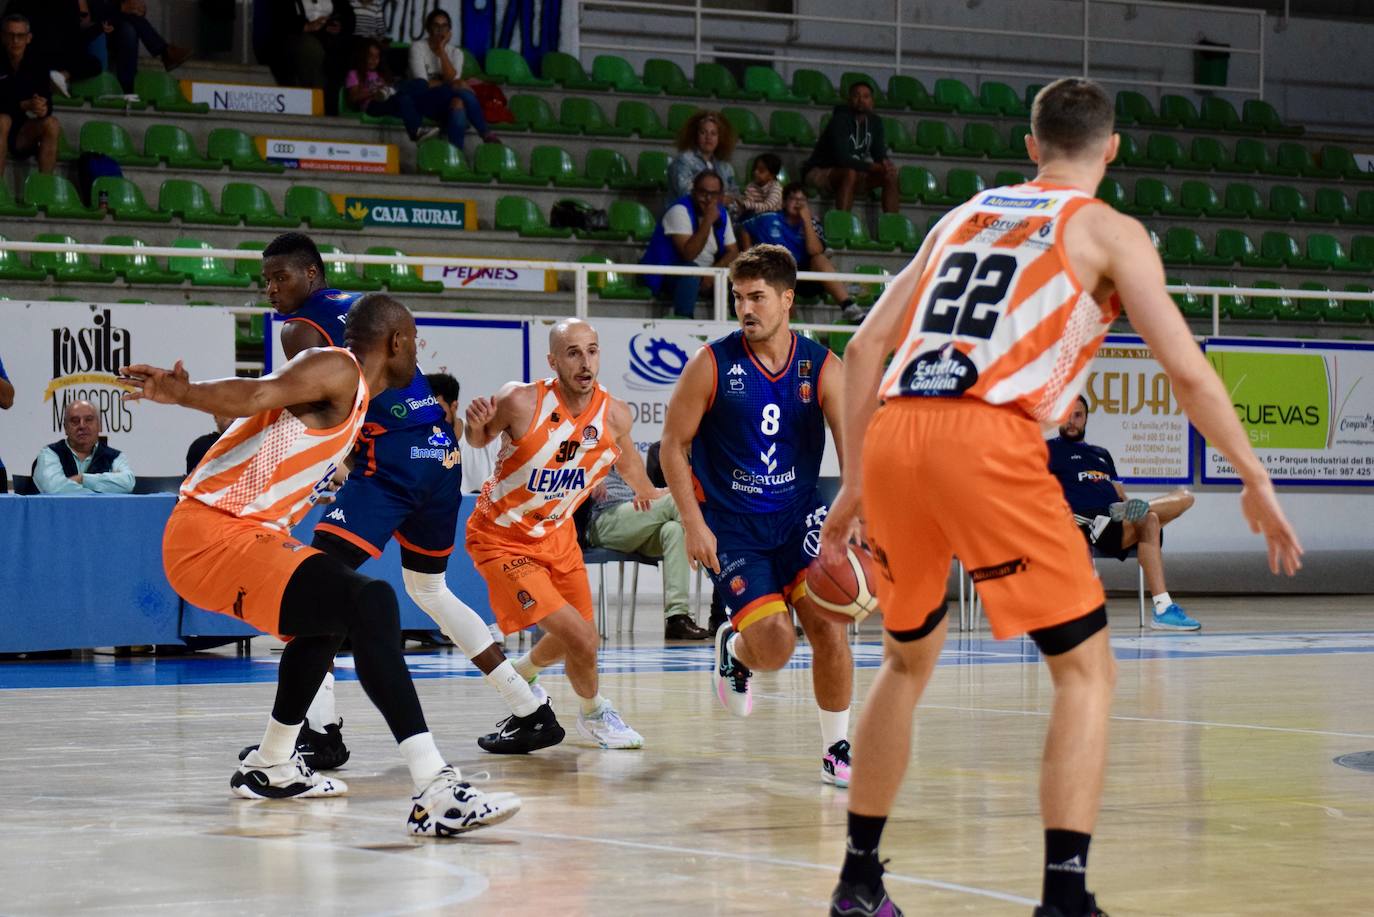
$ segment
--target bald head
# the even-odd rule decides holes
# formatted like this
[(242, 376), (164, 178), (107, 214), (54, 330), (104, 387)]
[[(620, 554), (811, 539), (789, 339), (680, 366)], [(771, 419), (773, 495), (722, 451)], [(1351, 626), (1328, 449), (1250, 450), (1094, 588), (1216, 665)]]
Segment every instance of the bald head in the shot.
[(556, 353), (563, 348), (569, 339), (580, 339), (584, 336), (590, 336), (594, 341), (597, 337), (595, 329), (587, 322), (579, 318), (572, 317), (561, 320), (552, 326), (549, 333), (549, 347), (550, 353)]
[(408, 308), (392, 297), (379, 293), (370, 293), (359, 298), (351, 307), (346, 317), (344, 337), (347, 346), (365, 365), (375, 360), (385, 363), (386, 387), (392, 388), (407, 385), (416, 373), (417, 334), (415, 321)]
[(595, 389), (597, 375), (599, 371), (599, 345), (597, 333), (591, 325), (582, 319), (570, 318), (559, 321), (551, 328), (549, 336), (549, 365), (556, 372), (560, 386), (567, 393), (579, 396), (589, 394)]

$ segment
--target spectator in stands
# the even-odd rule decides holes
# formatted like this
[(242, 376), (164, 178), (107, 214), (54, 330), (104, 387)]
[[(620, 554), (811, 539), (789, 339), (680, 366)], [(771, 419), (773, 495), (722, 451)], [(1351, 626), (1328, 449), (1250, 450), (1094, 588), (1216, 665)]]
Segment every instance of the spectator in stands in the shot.
[[(734, 261), (739, 251), (731, 221), (722, 202), (724, 185), (718, 173), (707, 170), (699, 173), (694, 179), (690, 194), (683, 196), (670, 206), (657, 226), (641, 263), (659, 265), (725, 267)], [(672, 299), (676, 316), (690, 318), (695, 316), (695, 305), (698, 295), (713, 288), (714, 278), (690, 275), (644, 275), (645, 283), (661, 298)]]
[(354, 34), (356, 38), (361, 40), (374, 39), (382, 44), (384, 48), (390, 45), (390, 38), (388, 34), (382, 0), (354, 0), (355, 29)]
[(107, 44), (114, 63), (114, 72), (125, 93), (133, 93), (138, 61), (140, 41), (151, 55), (160, 58), (166, 70), (171, 71), (180, 66), (192, 55), (189, 49), (167, 43), (147, 19), (147, 6), (145, 0), (121, 0), (99, 7), (99, 0), (80, 0), (85, 8), (83, 25), (98, 20), (101, 28), (107, 33)]
[(410, 47), (410, 77), (425, 80), (429, 88), (420, 98), (420, 113), (442, 125), (450, 142), (459, 149), (463, 149), (463, 138), (469, 123), (484, 142), (499, 142), (499, 138), (490, 130), (477, 97), (462, 77), (464, 53), (461, 47), (452, 43), (452, 26), (449, 14), (436, 7), (425, 19), (426, 41), (413, 42)]
[(586, 541), (591, 546), (663, 559), (664, 640), (702, 640), (712, 635), (696, 624), (690, 610), (690, 571), (685, 544), (684, 530), (675, 504), (667, 488), (661, 488), (649, 508), (641, 510), (634, 505), (634, 492), (613, 468), (610, 473), (591, 493), (591, 507), (586, 528)]
[(39, 172), (52, 173), (56, 166), (61, 130), (58, 120), (52, 112), (51, 82), (46, 63), (29, 48), (33, 37), (29, 21), (22, 15), (10, 13), (0, 21), (4, 46), (0, 61), (0, 134), (5, 140), (0, 146), (0, 175), (10, 155), (25, 159), (37, 152)]
[(482, 485), (492, 474), (502, 445), (499, 438), (479, 449), (469, 445), (463, 435), (464, 422), (458, 411), (460, 392), (458, 379), (447, 373), (434, 373), (425, 375), (430, 387), (444, 410), (446, 419), (453, 427), (457, 436), (462, 458), (462, 489), (464, 493), (479, 493)]
[(233, 422), (235, 418), (221, 415), (212, 415), (216, 429), (197, 438), (189, 445), (186, 457), (186, 474), (189, 475), (201, 462), (208, 451)]
[[(7, 410), (12, 407), (14, 400), (14, 388), (5, 371), (2, 360), (0, 362), (0, 410)], [(8, 482), (7, 471), (0, 456), (0, 495), (8, 491)]]
[(834, 192), (836, 209), (851, 210), (856, 191), (865, 194), (875, 188), (882, 188), (882, 210), (893, 214), (899, 209), (899, 187), (896, 167), (887, 154), (882, 119), (873, 113), (874, 86), (861, 78), (850, 85), (848, 104), (837, 105), (811, 156), (803, 166), (802, 177), (808, 184)]
[[(89, 51), (92, 36), (84, 30), (79, 0), (9, 0), (5, 14), (23, 16), (32, 35), (32, 45), (28, 50), (35, 62), (45, 64), (54, 89), (63, 96), (69, 95), (69, 82), (96, 76), (104, 69), (101, 60)], [(50, 97), (52, 90), (45, 87), (44, 93)]]
[(779, 211), (783, 206), (783, 190), (778, 178), (781, 168), (781, 160), (776, 154), (764, 153), (755, 158), (752, 173), (752, 179), (737, 202), (737, 206), (734, 212), (741, 221), (760, 214)]
[[(800, 182), (791, 182), (782, 191), (783, 209), (777, 212), (763, 213), (741, 223), (740, 230), (744, 251), (756, 244), (770, 243), (782, 246), (792, 254), (799, 270), (834, 273), (836, 269), (829, 257), (822, 225), (810, 211), (805, 185)], [(840, 305), (845, 319), (856, 323), (862, 321), (865, 312), (850, 295), (845, 285), (837, 281), (798, 281), (796, 292), (798, 296), (816, 296), (823, 290)]]
[(63, 409), (63, 424), (67, 437), (43, 448), (34, 462), (33, 480), (36, 487), (42, 494), (128, 494), (134, 489), (135, 477), (123, 453), (100, 441), (100, 415), (96, 408), (88, 401), (72, 401)]
[(1059, 481), (1074, 517), (1097, 554), (1125, 560), (1131, 547), (1137, 547), (1138, 560), (1153, 598), (1152, 628), (1163, 630), (1197, 630), (1202, 626), (1171, 599), (1165, 584), (1161, 547), (1163, 527), (1186, 512), (1195, 503), (1192, 494), (1182, 487), (1151, 501), (1127, 498), (1108, 449), (1084, 442), (1089, 408), (1086, 397), (1080, 395), (1065, 422), (1059, 428), (1059, 436), (1048, 441), (1049, 470)]
[(283, 15), (279, 28), (286, 60), (279, 62), (279, 71), (289, 85), (323, 89), (326, 115), (338, 114), (338, 93), (351, 58), (352, 37), (356, 22), (350, 0), (288, 0), (295, 4)]
[(416, 79), (402, 81), (392, 74), (384, 56), (383, 46), (375, 39), (367, 39), (358, 43), (353, 69), (349, 71), (344, 84), (350, 106), (374, 117), (396, 116), (401, 118), (410, 139), (417, 142), (438, 133), (438, 128), (424, 126), (420, 106), (421, 100), (429, 89), (425, 81)]
[(732, 126), (720, 113), (712, 111), (698, 111), (682, 126), (677, 139), (678, 155), (671, 160), (668, 167), (668, 186), (670, 203), (691, 193), (695, 176), (704, 171), (715, 172), (723, 182), (723, 195), (719, 203), (728, 208), (733, 205), (740, 192), (733, 169), (728, 160), (736, 145), (736, 136)]

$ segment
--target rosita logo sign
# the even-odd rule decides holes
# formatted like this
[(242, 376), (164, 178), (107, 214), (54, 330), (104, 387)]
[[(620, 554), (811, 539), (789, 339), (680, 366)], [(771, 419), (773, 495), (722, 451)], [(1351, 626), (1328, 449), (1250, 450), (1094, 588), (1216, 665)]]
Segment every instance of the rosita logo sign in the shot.
[(44, 400), (52, 402), (52, 431), (63, 431), (62, 415), (67, 404), (79, 400), (90, 401), (101, 413), (102, 432), (111, 433), (132, 429), (132, 415), (120, 397), (123, 389), (118, 383), (117, 374), (119, 367), (133, 362), (130, 331), (114, 324), (110, 309), (93, 313), (89, 326), (70, 325), (52, 328), (52, 362), (51, 379), (44, 393)]

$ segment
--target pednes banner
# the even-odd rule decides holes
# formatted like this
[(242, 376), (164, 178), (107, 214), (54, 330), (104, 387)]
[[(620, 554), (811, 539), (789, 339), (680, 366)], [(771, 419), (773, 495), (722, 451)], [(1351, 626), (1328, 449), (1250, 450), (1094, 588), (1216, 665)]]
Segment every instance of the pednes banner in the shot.
[(1084, 391), (1090, 410), (1086, 441), (1110, 450), (1122, 482), (1136, 484), (1188, 484), (1193, 476), (1189, 423), (1172, 391), (1170, 380), (1140, 337), (1110, 334), (1098, 351)]
[[(1222, 379), (1253, 447), (1273, 478), (1280, 483), (1365, 485), (1374, 483), (1374, 345), (1335, 342), (1294, 342), (1215, 339), (1206, 342), (1207, 357)], [(1206, 443), (1202, 481), (1209, 483), (1238, 483), (1236, 472), (1210, 443)]]
[(115, 377), (120, 365), (145, 363), (169, 368), (181, 359), (194, 380), (234, 376), (234, 316), (222, 309), (122, 304), (89, 304), (0, 302), (6, 335), (2, 357), (15, 390), (15, 407), (0, 416), (0, 454), (12, 474), (27, 474), (41, 447), (65, 437), (61, 414), (68, 403), (78, 400), (90, 401), (100, 413), (102, 431), (112, 446), (124, 452), (137, 476), (170, 476), (184, 474), (186, 448), (193, 439), (215, 428), (208, 414), (170, 406), (123, 402)]

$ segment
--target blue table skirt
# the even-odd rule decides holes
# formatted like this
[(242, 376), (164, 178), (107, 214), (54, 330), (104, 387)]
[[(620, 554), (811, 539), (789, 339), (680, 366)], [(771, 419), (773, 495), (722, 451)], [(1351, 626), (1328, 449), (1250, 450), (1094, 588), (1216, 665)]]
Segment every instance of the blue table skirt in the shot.
[[(183, 602), (172, 590), (163, 573), (160, 548), (163, 529), (177, 498), (172, 494), (147, 495), (29, 496), (0, 495), (0, 653), (136, 644), (175, 644), (184, 636), (244, 636), (258, 633), (235, 618), (202, 610)], [(491, 622), (486, 586), (461, 548), (466, 521), (477, 498), (465, 495), (456, 534), (458, 546), (450, 560), (447, 576), (451, 590)], [(391, 582), (398, 596), (403, 630), (436, 630), (435, 623), (404, 594), (398, 545), (391, 541), (381, 558), (365, 563), (361, 572)], [(294, 533), (308, 544), (321, 509), (312, 512)]]

